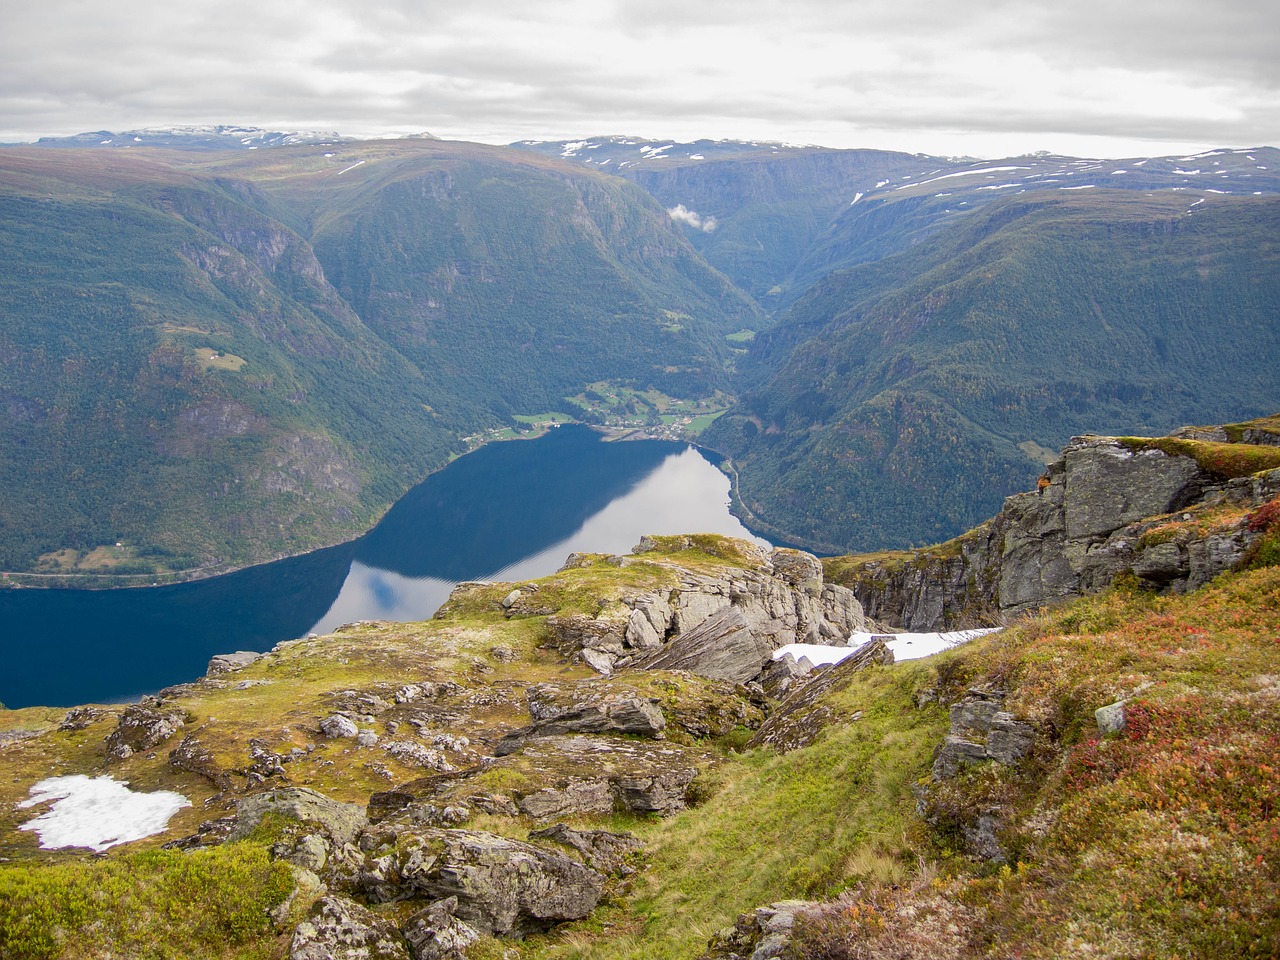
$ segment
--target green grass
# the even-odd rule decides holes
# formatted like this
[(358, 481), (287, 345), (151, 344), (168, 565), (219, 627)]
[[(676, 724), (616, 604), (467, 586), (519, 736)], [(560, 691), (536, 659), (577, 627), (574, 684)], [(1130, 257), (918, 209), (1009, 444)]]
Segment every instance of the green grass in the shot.
[(785, 898), (830, 896), (859, 882), (899, 883), (913, 875), (919, 859), (933, 851), (914, 813), (913, 785), (926, 770), (946, 725), (945, 712), (936, 707), (917, 711), (913, 698), (923, 670), (915, 664), (868, 672), (840, 693), (834, 706), (844, 715), (863, 709), (862, 720), (834, 727), (814, 745), (782, 756), (759, 750), (729, 760), (713, 774), (712, 795), (702, 806), (659, 823), (639, 823), (629, 828), (644, 839), (649, 850), (647, 865), (633, 898), (606, 916), (610, 928), (601, 928), (602, 917), (571, 926), (525, 948), (523, 957), (586, 960), (675, 960), (699, 955), (710, 936), (752, 907)]
[(1280, 447), (1238, 443), (1224, 443), (1201, 441), (1169, 437), (1151, 439), (1147, 438), (1123, 437), (1120, 442), (1133, 451), (1156, 449), (1172, 456), (1184, 456), (1192, 458), (1205, 471), (1220, 479), (1233, 479), (1280, 467)]

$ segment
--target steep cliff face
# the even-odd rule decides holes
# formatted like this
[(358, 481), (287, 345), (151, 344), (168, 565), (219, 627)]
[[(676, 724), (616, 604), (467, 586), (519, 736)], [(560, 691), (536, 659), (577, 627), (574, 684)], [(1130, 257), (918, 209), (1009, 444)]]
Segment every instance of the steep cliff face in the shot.
[(1124, 575), (1151, 589), (1181, 593), (1196, 589), (1245, 560), (1267, 531), (1250, 520), (1262, 506), (1280, 495), (1280, 421), (1272, 417), (1224, 427), (1188, 428), (1162, 439), (1077, 436), (1048, 468), (1035, 491), (1009, 497), (998, 516), (951, 542), (927, 549), (836, 558), (826, 561), (828, 577), (853, 589), (869, 617), (914, 630), (997, 622), (1059, 601), (1099, 591)]

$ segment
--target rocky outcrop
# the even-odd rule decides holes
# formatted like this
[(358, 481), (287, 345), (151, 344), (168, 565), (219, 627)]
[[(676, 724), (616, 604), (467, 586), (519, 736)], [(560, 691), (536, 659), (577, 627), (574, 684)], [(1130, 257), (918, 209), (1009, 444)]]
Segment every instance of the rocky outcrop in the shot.
[(517, 936), (548, 929), (556, 923), (583, 918), (596, 906), (602, 894), (604, 877), (598, 872), (558, 852), (537, 845), (479, 831), (419, 829), (402, 823), (385, 823), (366, 831), (359, 840), (366, 859), (354, 880), (354, 886), (375, 903), (415, 897), (431, 901), (457, 899), (451, 914), (473, 929), (490, 935)]
[(410, 960), (408, 945), (393, 922), (354, 902), (338, 896), (326, 896), (316, 901), (308, 918), (296, 927), (290, 946), (289, 960)]
[(1030, 724), (1016, 720), (1012, 714), (1002, 710), (1003, 697), (989, 691), (971, 690), (965, 698), (950, 707), (950, 730), (933, 764), (932, 775), (935, 781), (955, 776), (964, 766), (991, 761), (1008, 765), (1015, 763), (1029, 752), (1034, 742), (1034, 730)]
[[(835, 559), (827, 563), (832, 574), (852, 589), (869, 617), (910, 630), (930, 630), (985, 625), (1107, 587), (1120, 575), (1130, 575), (1151, 588), (1174, 592), (1194, 590), (1241, 562), (1261, 533), (1250, 530), (1240, 510), (1259, 507), (1280, 494), (1280, 468), (1237, 477), (1243, 468), (1231, 463), (1231, 446), (1183, 436), (1154, 441), (1077, 436), (1048, 468), (1036, 491), (1009, 497), (999, 516), (954, 541), (918, 552)], [(1260, 437), (1273, 438), (1273, 433), (1253, 431)]]
[(967, 852), (979, 859), (1002, 862), (1007, 859), (1007, 852), (1000, 836), (1010, 814), (1007, 799), (998, 794), (971, 796), (964, 793), (953, 795), (944, 788), (964, 767), (988, 763), (1011, 765), (1018, 763), (1031, 752), (1035, 742), (1035, 731), (1031, 724), (1018, 720), (1003, 708), (1005, 695), (995, 690), (971, 689), (950, 707), (950, 730), (936, 754), (931, 773), (932, 784), (921, 792), (920, 812), (934, 824), (947, 824), (960, 836)]
[(611, 733), (649, 737), (659, 736), (667, 725), (661, 711), (652, 701), (624, 693), (601, 691), (588, 687), (576, 687), (578, 697), (565, 701), (560, 688), (550, 684), (532, 686), (526, 693), (533, 725), (507, 734), (496, 748), (496, 756), (505, 756), (518, 750), (528, 739), (578, 733)]
[(185, 718), (181, 708), (166, 704), (157, 698), (147, 697), (137, 704), (128, 706), (120, 717), (116, 728), (106, 737), (107, 760), (122, 760), (161, 744), (184, 726)]
[(797, 917), (802, 912), (820, 906), (814, 901), (789, 900), (774, 903), (740, 915), (733, 926), (719, 931), (711, 940), (705, 953), (698, 960), (771, 960), (785, 955), (791, 940)]
[(829, 694), (848, 685), (856, 674), (873, 666), (892, 664), (895, 656), (882, 637), (874, 637), (839, 663), (820, 671), (811, 679), (788, 694), (774, 710), (749, 743), (751, 747), (768, 746), (783, 753), (812, 743), (836, 718), (827, 702)]
[[(735, 542), (747, 561), (742, 566), (728, 565), (713, 575), (673, 565), (669, 566), (678, 580), (675, 589), (624, 596), (595, 615), (573, 614), (552, 616), (546, 621), (562, 654), (577, 657), (606, 676), (622, 666), (640, 666), (652, 669), (683, 669), (709, 677), (740, 682), (754, 678), (772, 651), (791, 642), (840, 643), (853, 631), (867, 629), (866, 619), (855, 595), (843, 586), (824, 582), (821, 563), (809, 553), (781, 548), (769, 552), (752, 544)], [(659, 550), (688, 549), (694, 543), (666, 543), (680, 538), (646, 538), (636, 547), (637, 559)], [(508, 611), (523, 611), (521, 598), (502, 600)], [(570, 557), (567, 567), (587, 561), (581, 557)], [(608, 558), (624, 566), (633, 558)]]
[[(714, 761), (710, 751), (671, 743), (588, 735), (564, 735), (527, 741), (518, 751), (485, 763), (483, 770), (426, 778), (372, 796), (369, 809), (373, 819), (405, 819), (433, 823), (441, 810), (473, 808), (506, 816), (524, 815), (543, 822), (568, 816), (608, 814), (616, 809), (669, 815), (686, 809), (688, 789), (696, 777)], [(484, 787), (477, 785), (476, 773), (483, 773)], [(488, 786), (494, 783), (520, 786)]]
[(548, 840), (573, 849), (589, 867), (607, 874), (632, 872), (626, 865), (626, 859), (643, 848), (643, 844), (629, 833), (619, 833), (603, 830), (576, 830), (561, 822), (548, 828), (531, 832), (529, 836), (530, 840)]
[(255, 662), (263, 657), (262, 653), (250, 651), (239, 651), (232, 653), (215, 655), (209, 662), (206, 672), (205, 677), (210, 679), (228, 673), (237, 671)]
[(697, 626), (682, 633), (655, 653), (636, 662), (637, 667), (656, 670), (684, 670), (706, 677), (742, 683), (758, 676), (775, 648), (771, 638), (753, 630), (739, 608), (727, 606), (702, 620)]

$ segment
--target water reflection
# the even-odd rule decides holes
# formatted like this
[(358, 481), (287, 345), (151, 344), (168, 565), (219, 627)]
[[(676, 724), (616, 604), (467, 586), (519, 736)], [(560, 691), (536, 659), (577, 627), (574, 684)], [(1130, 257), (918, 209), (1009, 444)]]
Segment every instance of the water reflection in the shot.
[(126, 699), (201, 675), (210, 656), (239, 649), (265, 650), (279, 641), (365, 619), (418, 620), (430, 617), (459, 579), (520, 580), (552, 573), (571, 551), (625, 553), (646, 533), (716, 532), (748, 538), (749, 532), (728, 512), (728, 480), (699, 451), (684, 444), (657, 441), (607, 443), (587, 429), (563, 427), (538, 440), (491, 445), (458, 460), (407, 494), (367, 536), (353, 543), (203, 581), (167, 587), (104, 591), (0, 590), (0, 701), (14, 707), (36, 704), (60, 705)]
[[(458, 565), (453, 557), (446, 554), (441, 565), (457, 575), (452, 578), (438, 576), (414, 577), (376, 566), (380, 554), (361, 543), (346, 579), (331, 608), (308, 631), (322, 634), (358, 619), (419, 620), (429, 618), (444, 601), (457, 581), (462, 579), (519, 580), (543, 576), (559, 568), (570, 552), (628, 552), (644, 534), (711, 532), (758, 540), (728, 511), (729, 481), (695, 449), (687, 446), (678, 453), (670, 453), (629, 491), (614, 498), (568, 535), (515, 561), (496, 566), (511, 551), (502, 523), (490, 523), (485, 528), (494, 541), (488, 550), (477, 550), (478, 537), (468, 541), (468, 565)], [(495, 506), (489, 520), (515, 520), (515, 516), (499, 514)], [(417, 555), (414, 567), (437, 573)]]

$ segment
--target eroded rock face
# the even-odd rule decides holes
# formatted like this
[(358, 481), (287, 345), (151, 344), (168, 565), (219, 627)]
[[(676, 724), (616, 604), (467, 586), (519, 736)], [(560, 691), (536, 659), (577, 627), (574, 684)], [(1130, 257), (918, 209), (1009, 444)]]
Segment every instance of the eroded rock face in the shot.
[(1019, 721), (1002, 709), (1003, 697), (983, 691), (971, 691), (969, 695), (950, 709), (950, 730), (932, 768), (933, 779), (938, 780), (954, 776), (963, 766), (992, 761), (1008, 765), (1015, 763), (1029, 752), (1034, 742), (1034, 729), (1030, 724)]
[(1177, 592), (1195, 590), (1240, 561), (1255, 536), (1242, 521), (1225, 529), (1194, 530), (1167, 540), (1147, 536), (1153, 529), (1193, 514), (1178, 511), (1221, 504), (1257, 507), (1280, 493), (1280, 470), (1226, 481), (1200, 467), (1194, 457), (1131, 447), (1117, 438), (1077, 437), (1050, 466), (1037, 491), (1009, 496), (1000, 515), (944, 548), (925, 550), (904, 561), (870, 560), (847, 579), (871, 618), (912, 630), (931, 630), (986, 623), (1103, 589), (1121, 574), (1130, 573), (1153, 588)]
[[(753, 678), (771, 651), (790, 642), (840, 643), (853, 631), (867, 628), (862, 607), (850, 589), (823, 581), (821, 563), (812, 554), (781, 548), (768, 553), (752, 544), (740, 544), (758, 568), (727, 567), (716, 576), (673, 566), (679, 580), (675, 589), (625, 596), (593, 618), (582, 614), (549, 617), (547, 622), (563, 655), (577, 656), (604, 676), (623, 666), (649, 666), (660, 661), (662, 669), (684, 669), (704, 676), (741, 682)], [(699, 656), (693, 653), (702, 646), (715, 648)], [(636, 552), (654, 547), (642, 541)], [(684, 642), (677, 652), (671, 652), (674, 644)]]
[(183, 712), (180, 708), (166, 704), (154, 698), (145, 698), (140, 703), (129, 706), (120, 717), (116, 729), (106, 738), (107, 760), (122, 760), (136, 753), (148, 750), (162, 743), (184, 726), (185, 720)]
[(289, 960), (410, 960), (408, 946), (393, 922), (354, 902), (338, 896), (326, 896), (316, 902), (308, 918), (297, 927), (290, 945)]
[(481, 933), (503, 936), (519, 936), (548, 929), (556, 923), (583, 918), (598, 904), (604, 886), (602, 874), (558, 852), (537, 845), (479, 831), (418, 829), (400, 824), (382, 824), (364, 833), (359, 844), (366, 853), (366, 866), (355, 882), (371, 899), (383, 901), (412, 896), (438, 901), (457, 898), (451, 915)]
[(637, 662), (636, 666), (646, 669), (685, 670), (702, 676), (742, 683), (758, 675), (776, 648), (770, 640), (753, 630), (738, 607), (726, 606), (694, 627), (682, 633), (657, 652)]

